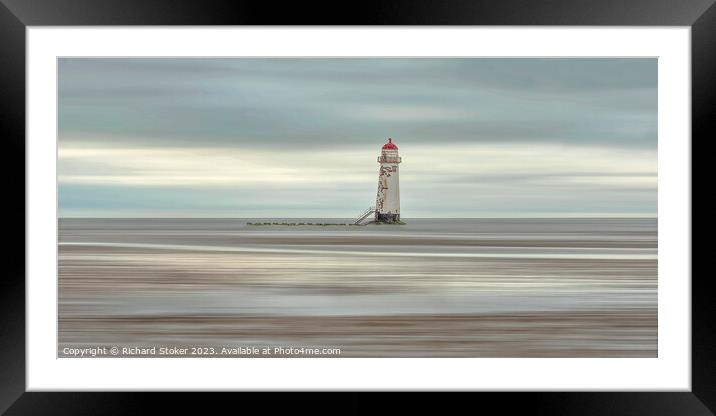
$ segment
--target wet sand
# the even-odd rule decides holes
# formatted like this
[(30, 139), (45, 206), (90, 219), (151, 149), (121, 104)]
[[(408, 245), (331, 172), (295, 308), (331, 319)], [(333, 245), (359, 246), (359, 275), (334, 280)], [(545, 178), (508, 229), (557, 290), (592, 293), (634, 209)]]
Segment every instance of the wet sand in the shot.
[(65, 349), (120, 346), (281, 347), (339, 348), (341, 357), (655, 357), (657, 353), (656, 220), (416, 220), (407, 226), (381, 226), (326, 229), (267, 227), (257, 230), (238, 220), (107, 220), (60, 220), (59, 273), (59, 357), (70, 356)]
[(60, 351), (69, 344), (108, 346), (118, 345), (117, 339), (123, 340), (119, 345), (199, 346), (216, 348), (216, 357), (221, 357), (219, 349), (223, 346), (236, 346), (236, 340), (255, 340), (240, 344), (246, 346), (302, 346), (340, 348), (340, 357), (655, 357), (656, 323), (654, 310), (638, 311), (614, 311), (608, 314), (598, 312), (495, 314), (467, 315), (324, 316), (294, 317), (219, 315), (199, 316), (151, 316), (75, 317), (61, 320), (61, 332), (75, 343), (60, 344)]

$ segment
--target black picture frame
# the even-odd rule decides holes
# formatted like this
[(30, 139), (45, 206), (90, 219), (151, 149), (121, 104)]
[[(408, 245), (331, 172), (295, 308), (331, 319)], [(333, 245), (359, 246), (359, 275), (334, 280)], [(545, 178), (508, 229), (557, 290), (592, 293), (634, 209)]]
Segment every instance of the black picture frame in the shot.
[[(77, 414), (132, 414), (167, 413), (167, 406), (177, 407), (185, 412), (207, 413), (208, 407), (227, 402), (236, 407), (235, 396), (167, 393), (160, 395), (144, 393), (55, 393), (25, 392), (25, 220), (25, 162), (25, 30), (28, 26), (118, 25), (502, 25), (691, 26), (692, 90), (692, 144), (705, 142), (715, 137), (714, 122), (716, 115), (716, 7), (713, 0), (544, 0), (540, 1), (518, 0), (446, 0), (435, 2), (424, 0), (344, 3), (316, 1), (311, 2), (223, 1), (182, 2), (169, 0), (0, 0), (0, 135), (5, 146), (5, 197), (6, 219), (3, 228), (6, 245), (4, 274), (0, 284), (0, 411), (12, 415)], [(716, 346), (714, 321), (716, 308), (709, 273), (692, 273), (692, 388), (690, 392), (607, 392), (481, 393), (467, 400), (471, 406), (486, 409), (496, 405), (500, 413), (526, 412), (553, 415), (677, 415), (709, 415), (716, 411)], [(374, 411), (375, 407), (360, 393), (341, 393), (336, 396), (344, 410)], [(382, 406), (382, 410), (406, 410), (407, 405), (424, 407), (425, 395)], [(302, 406), (321, 407), (311, 394), (282, 401), (295, 409)], [(440, 402), (442, 411), (461, 403), (451, 398)], [(278, 402), (268, 402), (261, 396), (252, 400), (272, 408)], [(242, 397), (242, 408), (249, 408), (248, 398)]]

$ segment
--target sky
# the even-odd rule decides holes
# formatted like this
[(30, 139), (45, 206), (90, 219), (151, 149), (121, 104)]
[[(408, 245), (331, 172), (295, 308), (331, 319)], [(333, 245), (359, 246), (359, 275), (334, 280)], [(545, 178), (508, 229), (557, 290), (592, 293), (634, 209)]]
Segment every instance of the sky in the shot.
[(59, 211), (61, 217), (222, 217), (353, 218), (375, 203), (378, 177), (377, 155), (389, 136), (398, 145), (403, 162), (400, 166), (401, 217), (588, 217), (657, 216), (657, 59), (405, 58), (60, 58), (58, 65), (58, 159)]

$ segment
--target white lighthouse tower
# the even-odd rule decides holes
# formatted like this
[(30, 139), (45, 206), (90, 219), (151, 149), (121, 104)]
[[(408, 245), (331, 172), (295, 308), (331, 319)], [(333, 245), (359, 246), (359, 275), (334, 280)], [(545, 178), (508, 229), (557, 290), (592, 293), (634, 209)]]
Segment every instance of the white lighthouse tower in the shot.
[(399, 169), (398, 165), (402, 162), (398, 152), (398, 147), (393, 143), (390, 137), (387, 142), (382, 148), (381, 155), (377, 160), (380, 165), (378, 189), (375, 210), (375, 221), (387, 223), (400, 221)]

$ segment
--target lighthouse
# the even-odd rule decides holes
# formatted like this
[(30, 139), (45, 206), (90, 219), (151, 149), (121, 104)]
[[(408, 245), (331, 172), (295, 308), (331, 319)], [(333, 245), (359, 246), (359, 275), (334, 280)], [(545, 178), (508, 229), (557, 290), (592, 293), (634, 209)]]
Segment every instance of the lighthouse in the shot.
[(388, 142), (381, 148), (381, 154), (377, 160), (380, 165), (378, 186), (376, 203), (375, 208), (375, 222), (390, 223), (400, 221), (399, 169), (398, 165), (402, 162), (398, 152), (398, 147), (393, 143), (391, 138), (388, 138)]

